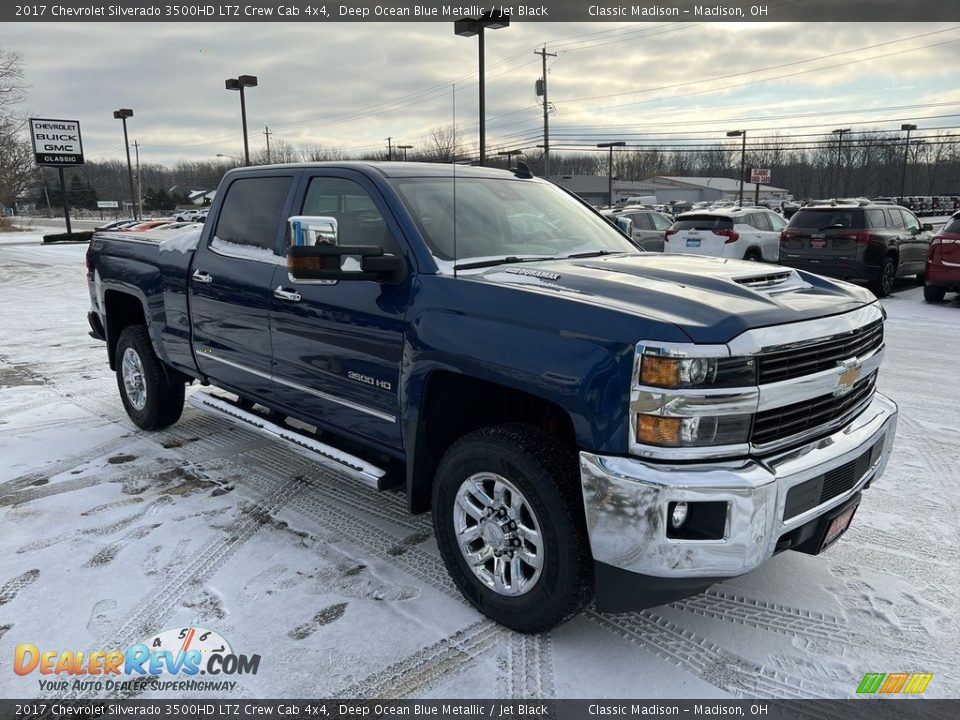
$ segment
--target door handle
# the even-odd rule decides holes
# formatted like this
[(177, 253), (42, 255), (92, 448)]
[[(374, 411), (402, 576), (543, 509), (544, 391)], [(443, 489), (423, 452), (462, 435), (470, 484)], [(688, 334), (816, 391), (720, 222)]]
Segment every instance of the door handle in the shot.
[(286, 290), (282, 286), (278, 286), (272, 293), (275, 298), (291, 302), (299, 302), (302, 298), (301, 294), (295, 291)]
[(208, 284), (213, 281), (213, 276), (208, 273), (199, 270), (195, 270), (192, 277), (195, 281)]

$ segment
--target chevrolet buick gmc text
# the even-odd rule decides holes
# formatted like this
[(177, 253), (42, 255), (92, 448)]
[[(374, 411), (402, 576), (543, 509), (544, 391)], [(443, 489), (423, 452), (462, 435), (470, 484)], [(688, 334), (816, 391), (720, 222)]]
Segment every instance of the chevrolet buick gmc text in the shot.
[(845, 531), (865, 489), (882, 474), (894, 441), (898, 408), (874, 388), (884, 349), (884, 310), (868, 290), (798, 270), (728, 259), (645, 253), (589, 206), (519, 166), (516, 172), (429, 164), (346, 162), (243, 168), (225, 175), (203, 230), (160, 241), (128, 233), (95, 234), (87, 254), (91, 333), (104, 340), (127, 414), (143, 430), (160, 429), (178, 420), (191, 381), (221, 389), (192, 393), (191, 402), (287, 442), (337, 471), (326, 483), (349, 475), (380, 489), (403, 486), (411, 513), (432, 512), (436, 538), (447, 569), (466, 599), (487, 616), (518, 631), (539, 632), (572, 617), (594, 595), (599, 611), (616, 612), (651, 606), (699, 592), (719, 580), (747, 573), (783, 549), (817, 554)]

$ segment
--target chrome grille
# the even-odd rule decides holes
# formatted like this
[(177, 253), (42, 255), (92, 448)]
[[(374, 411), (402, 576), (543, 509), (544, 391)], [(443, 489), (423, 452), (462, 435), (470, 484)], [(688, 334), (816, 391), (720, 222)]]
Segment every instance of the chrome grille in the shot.
[(776, 348), (765, 351), (758, 357), (758, 380), (760, 384), (776, 382), (800, 377), (836, 367), (840, 361), (855, 357), (863, 357), (883, 345), (883, 323), (879, 320), (853, 331), (806, 344), (788, 347)]
[(793, 404), (756, 413), (750, 441), (755, 445), (760, 446), (780, 441), (821, 428), (826, 432), (854, 418), (869, 402), (873, 395), (876, 381), (876, 372), (856, 383), (848, 394), (840, 396), (826, 395)]

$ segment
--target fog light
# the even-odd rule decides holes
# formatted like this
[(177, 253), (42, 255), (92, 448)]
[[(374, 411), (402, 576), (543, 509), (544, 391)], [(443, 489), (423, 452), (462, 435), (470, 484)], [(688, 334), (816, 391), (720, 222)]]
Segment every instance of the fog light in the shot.
[(688, 507), (686, 502), (679, 502), (674, 504), (670, 517), (670, 521), (672, 529), (680, 529), (686, 521), (688, 513)]

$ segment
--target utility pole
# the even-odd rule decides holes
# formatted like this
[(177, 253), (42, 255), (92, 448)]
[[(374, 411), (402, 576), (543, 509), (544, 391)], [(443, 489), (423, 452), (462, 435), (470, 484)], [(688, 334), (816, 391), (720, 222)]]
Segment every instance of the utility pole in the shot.
[(544, 177), (549, 179), (549, 122), (548, 120), (549, 110), (547, 80), (547, 57), (557, 57), (556, 53), (548, 53), (545, 44), (541, 51), (534, 51), (534, 54), (540, 55), (542, 60), (542, 77), (539, 89), (543, 91), (537, 95), (542, 94), (543, 100), (543, 123), (544, 129), (543, 133), (544, 139), (543, 147)]
[(388, 142), (388, 161), (392, 161), (393, 160), (392, 153), (392, 137), (389, 136), (386, 138)]
[(265, 126), (264, 134), (266, 139), (266, 154), (267, 164), (271, 164), (270, 138), (273, 133), (270, 131), (268, 126)]
[(139, 145), (137, 140), (133, 143), (135, 147), (136, 163), (137, 197), (136, 201), (140, 218), (144, 217), (143, 216), (142, 185), (142, 178), (140, 170), (139, 151)]
[(613, 149), (616, 147), (622, 147), (626, 145), (626, 141), (613, 141), (611, 142), (598, 143), (596, 147), (603, 149), (609, 149), (608, 180), (608, 205), (612, 207), (614, 205), (613, 182)]
[(900, 196), (901, 205), (904, 201), (905, 184), (910, 144), (910, 133), (918, 128), (916, 124), (902, 124), (901, 131), (906, 131), (906, 137), (901, 177)]

